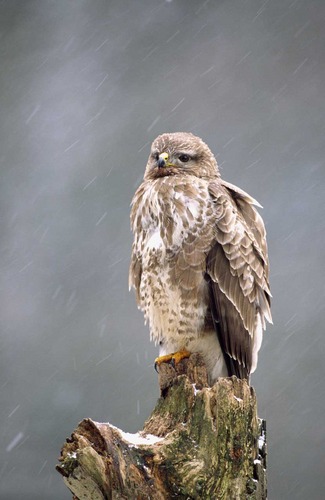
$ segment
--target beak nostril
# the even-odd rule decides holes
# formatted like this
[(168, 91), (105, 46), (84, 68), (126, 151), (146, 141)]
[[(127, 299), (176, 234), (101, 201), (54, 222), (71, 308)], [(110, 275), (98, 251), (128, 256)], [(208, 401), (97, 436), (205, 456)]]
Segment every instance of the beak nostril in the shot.
[(168, 154), (166, 153), (161, 153), (159, 156), (157, 164), (158, 164), (158, 168), (162, 168), (166, 166), (166, 163), (168, 159)]

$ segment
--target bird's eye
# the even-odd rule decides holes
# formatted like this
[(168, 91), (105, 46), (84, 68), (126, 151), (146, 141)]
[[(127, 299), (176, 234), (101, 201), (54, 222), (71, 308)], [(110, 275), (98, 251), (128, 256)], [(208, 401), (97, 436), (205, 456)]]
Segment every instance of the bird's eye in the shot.
[(154, 160), (157, 161), (158, 161), (159, 157), (159, 155), (156, 151), (156, 153), (152, 153), (152, 155), (151, 155)]
[(179, 157), (179, 160), (184, 163), (188, 162), (191, 158), (189, 155), (185, 154), (181, 154)]

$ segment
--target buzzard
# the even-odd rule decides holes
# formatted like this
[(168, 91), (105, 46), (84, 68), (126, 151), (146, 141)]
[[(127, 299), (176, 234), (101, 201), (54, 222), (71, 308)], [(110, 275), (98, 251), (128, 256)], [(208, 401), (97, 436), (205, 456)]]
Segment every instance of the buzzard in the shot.
[(253, 205), (260, 206), (252, 197), (239, 188), (221, 179), (216, 159), (207, 145), (199, 138), (190, 133), (164, 133), (154, 140), (142, 183), (137, 190), (132, 201), (131, 226), (134, 236), (129, 274), (129, 286), (135, 288), (137, 303), (149, 323), (151, 339), (159, 344), (159, 355), (155, 364), (172, 361), (176, 363), (193, 352), (201, 352), (206, 364), (211, 385), (218, 377), (235, 375), (249, 380), (249, 376), (255, 369), (266, 321), (272, 322), (270, 307), (269, 269), (265, 228), (261, 217)]

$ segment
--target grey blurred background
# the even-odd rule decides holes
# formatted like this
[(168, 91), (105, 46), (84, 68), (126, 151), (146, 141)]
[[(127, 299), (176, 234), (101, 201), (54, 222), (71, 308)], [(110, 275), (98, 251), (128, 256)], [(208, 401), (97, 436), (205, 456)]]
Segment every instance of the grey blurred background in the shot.
[(1, 236), (0, 499), (71, 499), (71, 495), (54, 469), (63, 442), (83, 417), (109, 422), (132, 433), (138, 430), (150, 413), (158, 396), (157, 378), (152, 365), (156, 352), (127, 284), (131, 237), (129, 229), (129, 203), (141, 180), (152, 140), (164, 131), (190, 131), (202, 137), (216, 154), (223, 178), (240, 186), (261, 202), (268, 234), (272, 284), (274, 326), (268, 328), (252, 383), (258, 393), (259, 415), (267, 419), (269, 452), (269, 499), (324, 499), (324, 469), (325, 411), (324, 378), (324, 211), (325, 187), (324, 100), (325, 2), (321, 0), (230, 0), (226, 1), (102, 0), (9, 0), (0, 2), (0, 114)]

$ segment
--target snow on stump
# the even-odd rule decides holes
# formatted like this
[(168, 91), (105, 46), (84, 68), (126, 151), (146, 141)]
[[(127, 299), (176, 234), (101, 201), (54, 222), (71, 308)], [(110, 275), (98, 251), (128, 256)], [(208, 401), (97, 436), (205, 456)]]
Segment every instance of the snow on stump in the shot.
[(189, 359), (182, 360), (176, 367), (166, 364), (160, 365), (159, 376), (161, 395), (154, 410), (141, 431), (135, 434), (126, 433), (107, 423), (97, 423), (89, 419), (84, 419), (66, 442), (61, 451), (60, 463), (57, 467), (75, 500), (132, 499), (142, 500), (146, 499), (161, 500), (178, 498), (183, 499), (250, 499), (263, 500), (267, 498), (266, 483), (266, 451), (265, 422), (257, 418), (255, 391), (246, 382), (235, 377), (219, 379), (212, 388), (208, 386), (206, 370), (201, 357), (194, 353)]

